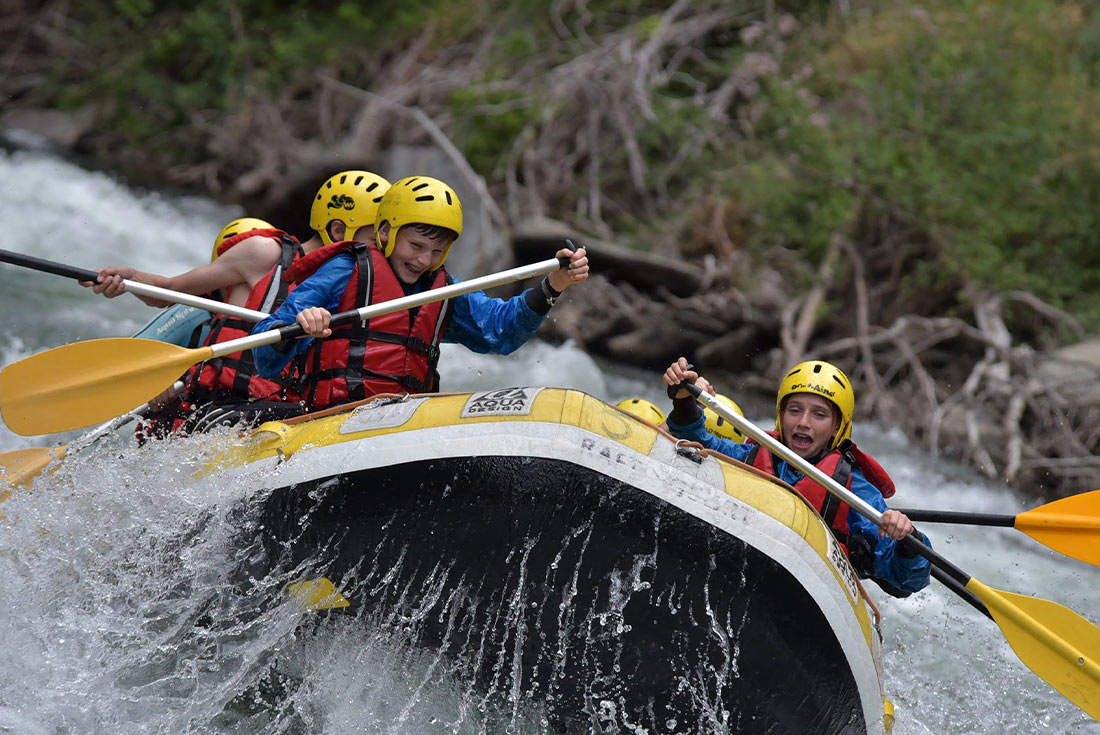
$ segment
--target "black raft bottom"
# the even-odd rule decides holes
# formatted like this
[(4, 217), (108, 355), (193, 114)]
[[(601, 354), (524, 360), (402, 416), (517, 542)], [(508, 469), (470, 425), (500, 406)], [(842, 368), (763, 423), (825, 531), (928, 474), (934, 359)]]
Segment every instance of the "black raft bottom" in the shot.
[(844, 655), (820, 609), (799, 583), (773, 560), (743, 542), (638, 489), (571, 463), (544, 459), (491, 457), (443, 459), (346, 474), (274, 491), (262, 507), (269, 570), (328, 575), (354, 603), (353, 612), (375, 628), (392, 628), (420, 647), (442, 653), (456, 676), (484, 701), (497, 698), (505, 708), (517, 698), (537, 709), (548, 732), (866, 733), (859, 697)]

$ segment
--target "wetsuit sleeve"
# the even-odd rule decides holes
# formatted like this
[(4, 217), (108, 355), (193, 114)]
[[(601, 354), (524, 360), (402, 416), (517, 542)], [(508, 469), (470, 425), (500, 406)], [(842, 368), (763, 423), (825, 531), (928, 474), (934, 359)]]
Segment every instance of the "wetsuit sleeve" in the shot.
[(720, 453), (739, 461), (743, 460), (751, 450), (752, 444), (739, 444), (727, 439), (714, 436), (707, 431), (705, 425), (705, 416), (700, 412), (697, 419), (690, 423), (685, 425), (674, 423), (674, 416), (670, 415), (667, 422), (669, 432), (678, 439), (697, 442), (706, 448)]
[(681, 426), (687, 426), (693, 424), (699, 417), (704, 415), (702, 410), (695, 398), (689, 395), (682, 398), (673, 399), (673, 408), (668, 417), (669, 423), (675, 423)]
[[(299, 312), (311, 307), (321, 307), (335, 313), (342, 295), (354, 271), (354, 258), (349, 254), (341, 254), (322, 264), (320, 268), (291, 292), (276, 312), (256, 325), (251, 333), (256, 334), (294, 323)], [(274, 377), (281, 373), (294, 357), (306, 351), (312, 342), (312, 338), (297, 339), (287, 347), (287, 343), (261, 346), (253, 349), (253, 357), (258, 373), (264, 377)]]
[[(848, 515), (850, 535), (866, 539), (874, 551), (874, 576), (905, 592), (916, 592), (929, 584), (931, 566), (928, 560), (921, 556), (908, 557), (893, 539), (881, 537), (877, 525), (852, 509)], [(865, 477), (859, 469), (852, 469), (851, 491), (881, 512), (888, 509), (881, 494)], [(926, 545), (931, 546), (930, 540), (924, 535)]]
[(525, 293), (506, 300), (490, 297), (481, 290), (455, 297), (452, 302), (453, 310), (442, 341), (461, 344), (475, 352), (483, 353), (509, 354), (527, 342), (541, 324), (545, 321), (546, 315), (536, 313), (529, 304)]

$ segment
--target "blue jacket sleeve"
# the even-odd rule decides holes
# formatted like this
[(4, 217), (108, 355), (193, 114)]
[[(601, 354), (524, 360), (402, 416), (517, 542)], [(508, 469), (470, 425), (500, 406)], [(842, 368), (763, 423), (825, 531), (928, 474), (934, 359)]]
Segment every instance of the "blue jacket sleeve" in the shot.
[[(349, 254), (341, 254), (324, 263), (315, 273), (293, 290), (275, 313), (255, 325), (251, 333), (256, 334), (295, 322), (298, 313), (310, 307), (321, 307), (333, 312), (338, 308), (339, 302), (354, 270), (354, 258)], [(290, 362), (294, 357), (306, 351), (312, 342), (312, 338), (297, 339), (286, 352), (279, 352), (274, 344), (253, 348), (253, 357), (258, 373), (265, 377), (276, 377)]]
[(727, 439), (714, 436), (707, 431), (705, 425), (705, 416), (701, 414), (698, 418), (690, 424), (681, 426), (668, 420), (667, 424), (669, 432), (677, 438), (696, 442), (708, 449), (718, 452), (738, 461), (742, 461), (751, 450), (753, 444), (739, 444)]
[[(849, 534), (866, 540), (874, 551), (875, 577), (884, 580), (904, 592), (916, 592), (928, 585), (930, 576), (931, 566), (928, 560), (918, 555), (911, 558), (905, 556), (895, 540), (880, 535), (878, 527), (862, 515), (853, 510), (848, 515)], [(887, 511), (887, 506), (880, 492), (864, 476), (860, 470), (853, 468), (851, 487), (853, 493), (881, 512)], [(924, 536), (925, 545), (931, 546), (930, 540)]]
[(482, 290), (455, 297), (452, 302), (452, 313), (442, 341), (461, 344), (475, 352), (482, 353), (510, 354), (528, 341), (545, 319), (546, 315), (539, 315), (531, 309), (522, 293), (506, 301), (488, 296)]

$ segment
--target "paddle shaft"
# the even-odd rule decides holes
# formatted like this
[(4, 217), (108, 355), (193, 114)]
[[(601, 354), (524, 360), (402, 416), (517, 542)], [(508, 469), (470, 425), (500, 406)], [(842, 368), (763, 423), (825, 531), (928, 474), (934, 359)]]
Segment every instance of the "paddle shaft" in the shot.
[(916, 509), (909, 509), (895, 508), (914, 521), (938, 523), (978, 525), (1000, 527), (1014, 527), (1016, 520), (1016, 515), (974, 513), (964, 512)]
[[(539, 275), (543, 275), (569, 267), (570, 258), (562, 257), (547, 260), (430, 290), (404, 297), (362, 307), (357, 310), (344, 312), (333, 315), (330, 321), (331, 328), (353, 323), (439, 301), (457, 296), (522, 280)], [(210, 346), (210, 359), (241, 351), (294, 339), (305, 335), (305, 331), (301, 326), (294, 324)]]
[[(254, 323), (265, 319), (268, 315), (262, 312), (244, 308), (205, 298), (158, 287), (132, 280), (123, 280), (126, 290), (134, 294), (194, 307), (210, 312), (232, 316)], [(78, 280), (95, 282), (99, 276), (98, 272), (0, 249), (0, 261), (35, 270)]]
[[(682, 383), (679, 387), (688, 390), (698, 402), (714, 411), (777, 456), (783, 459), (862, 515), (881, 528), (884, 524), (882, 513), (786, 446), (753, 424), (743, 416), (729, 409), (708, 393), (692, 383)], [(897, 542), (911, 552), (919, 554), (945, 574), (936, 576), (941, 580), (944, 575), (955, 583), (946, 585), (985, 615), (989, 615), (988, 609), (972, 594), (963, 589), (970, 581), (971, 577), (926, 545), (916, 533), (913, 532)]]
[(948, 523), (1011, 528), (1064, 555), (1100, 567), (1100, 489), (1090, 492), (1075, 494), (1014, 515), (914, 509), (897, 509), (914, 520), (937, 523)]

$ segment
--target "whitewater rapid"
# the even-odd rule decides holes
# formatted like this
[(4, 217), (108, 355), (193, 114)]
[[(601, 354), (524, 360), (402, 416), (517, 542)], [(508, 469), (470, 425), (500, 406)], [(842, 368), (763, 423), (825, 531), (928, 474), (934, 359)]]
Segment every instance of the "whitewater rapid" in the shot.
[[(56, 475), (0, 505), (6, 519), (0, 526), (0, 733), (229, 732), (429, 733), (540, 732), (537, 712), (522, 712), (505, 723), (463, 697), (463, 688), (421, 652), (339, 619), (318, 626), (292, 601), (257, 608), (255, 598), (273, 595), (261, 578), (230, 585), (226, 579), (255, 550), (244, 542), (253, 520), (235, 510), (251, 488), (197, 482), (192, 475), (207, 458), (205, 443), (187, 440), (136, 446), (125, 430), (65, 462)], [(1100, 735), (1100, 727), (1023, 666), (996, 626), (936, 583), (905, 601), (871, 591), (883, 614), (886, 689), (897, 708), (896, 735), (972, 733), (1056, 733)], [(0, 151), (0, 210), (8, 236), (4, 248), (89, 268), (120, 262), (169, 275), (203, 263), (219, 227), (243, 212), (205, 200), (139, 190), (41, 151)], [(0, 363), (76, 340), (132, 334), (153, 312), (132, 297), (104, 300), (64, 279), (0, 264)], [(1054, 600), (1100, 624), (1100, 570), (1060, 556), (1014, 530), (927, 525), (935, 547), (958, 566), (992, 587)], [(477, 356), (455, 345), (445, 345), (440, 371), (448, 391), (535, 384), (575, 388), (609, 401), (639, 395), (665, 405), (658, 375), (598, 362), (575, 347), (534, 342), (508, 358)], [(1039, 504), (909, 444), (899, 430), (857, 423), (854, 437), (889, 469), (899, 489), (893, 503), (903, 506), (1015, 514)], [(0, 452), (70, 440), (79, 431), (59, 437), (19, 437), (0, 427)], [(752, 419), (767, 426), (768, 410), (748, 402)]]

